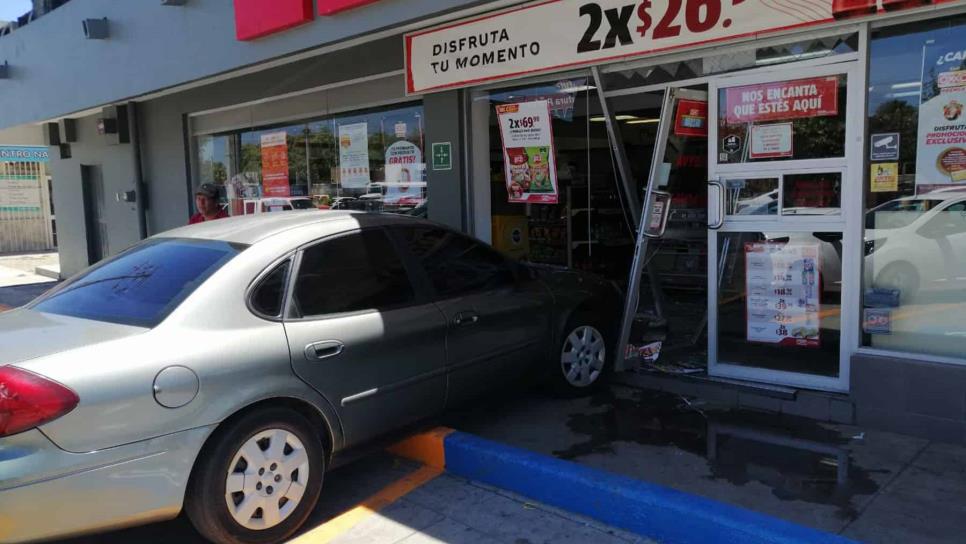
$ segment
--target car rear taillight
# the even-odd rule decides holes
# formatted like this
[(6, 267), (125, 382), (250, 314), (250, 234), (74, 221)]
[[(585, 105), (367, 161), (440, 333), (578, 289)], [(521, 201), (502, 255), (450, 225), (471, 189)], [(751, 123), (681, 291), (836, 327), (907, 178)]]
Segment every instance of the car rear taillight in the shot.
[(79, 402), (78, 396), (71, 390), (62, 385), (27, 371), (9, 366), (0, 367), (0, 437), (16, 434), (54, 420), (70, 412)]

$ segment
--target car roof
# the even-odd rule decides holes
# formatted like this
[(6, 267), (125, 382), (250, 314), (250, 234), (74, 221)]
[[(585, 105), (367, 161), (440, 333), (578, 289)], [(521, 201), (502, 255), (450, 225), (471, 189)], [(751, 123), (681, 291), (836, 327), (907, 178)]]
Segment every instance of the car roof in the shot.
[(319, 225), (322, 236), (364, 226), (400, 224), (422, 224), (438, 226), (434, 223), (414, 217), (395, 214), (372, 213), (353, 211), (331, 210), (307, 211), (284, 211), (267, 214), (243, 215), (185, 226), (156, 235), (155, 238), (184, 238), (222, 241), (241, 244), (251, 245), (270, 237), (290, 230), (312, 225)]

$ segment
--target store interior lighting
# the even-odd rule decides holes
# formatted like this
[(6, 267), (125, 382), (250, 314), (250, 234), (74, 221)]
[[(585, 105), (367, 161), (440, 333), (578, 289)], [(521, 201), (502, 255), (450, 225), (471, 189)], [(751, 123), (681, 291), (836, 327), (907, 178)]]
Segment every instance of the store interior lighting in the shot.
[[(614, 117), (618, 121), (630, 121), (640, 119), (636, 116), (632, 115), (623, 115), (618, 115)], [(602, 116), (594, 117), (589, 120), (592, 122), (605, 122), (606, 118)]]
[(566, 93), (576, 93), (580, 92), (596, 90), (596, 86), (586, 85), (578, 86), (568, 88), (563, 88), (558, 91)]
[(651, 119), (639, 119), (627, 121), (627, 125), (646, 124), (660, 123), (660, 118), (655, 118)]
[(755, 66), (769, 65), (807, 59), (824, 57), (832, 53), (832, 51), (828, 49), (819, 50), (775, 57), (759, 59), (755, 61)]

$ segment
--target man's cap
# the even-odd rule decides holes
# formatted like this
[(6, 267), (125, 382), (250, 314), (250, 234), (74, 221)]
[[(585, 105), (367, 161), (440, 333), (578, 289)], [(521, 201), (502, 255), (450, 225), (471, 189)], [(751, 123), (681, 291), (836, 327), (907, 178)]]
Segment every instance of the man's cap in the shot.
[(214, 184), (210, 183), (203, 184), (196, 190), (195, 195), (202, 195), (213, 199), (217, 199), (219, 195), (218, 187)]

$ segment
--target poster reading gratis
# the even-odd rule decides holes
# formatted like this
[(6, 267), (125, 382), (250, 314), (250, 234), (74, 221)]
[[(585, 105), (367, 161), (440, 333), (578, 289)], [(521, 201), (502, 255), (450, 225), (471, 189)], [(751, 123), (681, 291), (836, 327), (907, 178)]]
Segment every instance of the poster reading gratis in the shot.
[(966, 116), (963, 111), (966, 104), (966, 74), (962, 43), (928, 44), (923, 50), (923, 69), (919, 112), (917, 157), (916, 164), (916, 181), (918, 192), (928, 192), (925, 186), (945, 185), (966, 182)]
[(756, 242), (745, 243), (747, 303), (746, 316), (748, 341), (786, 346), (820, 348), (820, 327), (819, 244)]
[(369, 150), (368, 143), (368, 124), (364, 122), (352, 124), (340, 125), (338, 129), (339, 145), (339, 164), (340, 182), (343, 188), (365, 188), (370, 182)]
[(503, 146), (505, 177), (510, 203), (557, 204), (559, 195), (555, 158), (555, 151), (551, 127), (551, 109), (550, 102), (546, 100), (500, 105), (496, 108)]
[(287, 132), (282, 131), (262, 134), (260, 138), (261, 162), (263, 195), (267, 197), (285, 197), (290, 196), (288, 149), (287, 144)]

